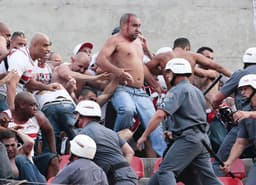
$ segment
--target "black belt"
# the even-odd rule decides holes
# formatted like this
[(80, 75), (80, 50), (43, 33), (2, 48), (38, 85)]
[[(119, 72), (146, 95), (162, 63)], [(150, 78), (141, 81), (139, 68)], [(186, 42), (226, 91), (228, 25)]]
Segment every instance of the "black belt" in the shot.
[(59, 100), (55, 100), (50, 102), (46, 102), (43, 106), (55, 104), (66, 103), (72, 103), (72, 101), (67, 99), (63, 99)]
[(126, 162), (121, 162), (119, 163), (116, 164), (112, 165), (111, 164), (110, 171), (114, 172), (115, 170), (116, 172), (116, 170), (121, 168), (131, 166)]
[(127, 163), (129, 162), (121, 162), (110, 166), (110, 168), (107, 173), (107, 177), (109, 182), (109, 184), (115, 184), (116, 182), (116, 180), (114, 174), (116, 170), (126, 167), (131, 166)]
[(192, 129), (193, 130), (199, 130), (203, 133), (206, 133), (207, 131), (206, 127), (208, 127), (206, 125), (202, 124), (198, 125), (196, 125), (188, 127), (185, 128), (179, 131), (175, 132), (172, 133), (176, 136), (181, 136), (184, 131)]

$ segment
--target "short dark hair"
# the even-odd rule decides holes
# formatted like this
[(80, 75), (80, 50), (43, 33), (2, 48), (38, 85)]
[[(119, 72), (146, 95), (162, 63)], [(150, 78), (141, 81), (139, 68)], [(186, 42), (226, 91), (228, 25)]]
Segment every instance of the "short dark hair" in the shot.
[(25, 38), (25, 36), (24, 32), (16, 31), (15, 33), (14, 31), (11, 37), (11, 41), (12, 40), (18, 37), (22, 37)]
[(179, 47), (183, 49), (186, 47), (190, 47), (190, 43), (188, 39), (183, 37), (179, 38), (178, 37), (175, 41), (174, 40), (173, 49)]
[(197, 50), (197, 54), (198, 53), (202, 54), (204, 50), (205, 51), (206, 50), (212, 52), (213, 54), (214, 50), (212, 48), (205, 46), (201, 47)]
[(87, 87), (83, 87), (79, 94), (79, 96), (85, 96), (90, 92), (92, 92), (97, 95), (97, 91), (93, 88), (89, 86), (85, 86)]
[(9, 129), (6, 129), (0, 132), (0, 141), (4, 140), (5, 139), (16, 138), (17, 140), (17, 136), (15, 132)]
[(135, 14), (131, 13), (126, 13), (122, 15), (120, 19), (120, 27), (124, 24), (126, 24), (130, 18), (130, 17), (134, 17), (132, 16), (137, 17)]

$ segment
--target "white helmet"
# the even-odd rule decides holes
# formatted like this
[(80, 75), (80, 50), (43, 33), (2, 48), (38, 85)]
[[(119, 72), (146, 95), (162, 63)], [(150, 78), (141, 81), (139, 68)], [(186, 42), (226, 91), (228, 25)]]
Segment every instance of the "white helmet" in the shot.
[(240, 79), (238, 87), (250, 86), (254, 89), (256, 89), (256, 74), (249, 74), (244, 76)]
[(170, 70), (175, 74), (192, 74), (192, 71), (190, 63), (185, 59), (181, 58), (175, 58), (170, 60), (169, 60), (165, 67), (165, 70)]
[(245, 52), (243, 56), (243, 63), (256, 63), (256, 47), (251, 47), (253, 48), (248, 48)]
[(71, 153), (79, 157), (87, 158), (89, 159), (93, 159), (96, 153), (96, 144), (94, 140), (90, 137), (86, 135), (82, 134), (75, 136), (70, 142), (70, 149)]
[(75, 112), (77, 112), (81, 115), (83, 116), (94, 117), (101, 117), (101, 109), (99, 105), (99, 104), (94, 101), (88, 100), (84, 100), (80, 102), (79, 102), (77, 106), (76, 107)]

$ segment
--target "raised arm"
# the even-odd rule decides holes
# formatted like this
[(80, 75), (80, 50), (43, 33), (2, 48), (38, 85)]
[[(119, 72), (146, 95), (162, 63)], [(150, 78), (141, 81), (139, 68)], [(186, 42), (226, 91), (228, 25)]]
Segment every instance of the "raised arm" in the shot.
[(218, 64), (218, 63), (206, 57), (201, 54), (195, 53), (191, 53), (191, 55), (192, 55), (194, 59), (197, 63), (198, 64), (202, 65), (211, 69), (213, 69), (219, 72), (220, 73), (224, 74), (225, 76), (230, 77), (232, 73), (231, 71)]
[(199, 68), (201, 67), (196, 66), (194, 70), (194, 74), (200, 77), (206, 77), (212, 79), (216, 79), (214, 78), (218, 77), (218, 75), (219, 73), (214, 70)]
[(57, 68), (56, 71), (57, 72), (59, 77), (67, 81), (68, 81), (72, 78), (74, 78), (76, 80), (84, 80), (86, 82), (92, 82), (101, 79), (103, 80), (109, 76), (105, 73), (103, 73), (99, 75), (95, 76), (82, 73), (73, 71), (71, 70), (70, 69), (67, 65), (63, 64)]

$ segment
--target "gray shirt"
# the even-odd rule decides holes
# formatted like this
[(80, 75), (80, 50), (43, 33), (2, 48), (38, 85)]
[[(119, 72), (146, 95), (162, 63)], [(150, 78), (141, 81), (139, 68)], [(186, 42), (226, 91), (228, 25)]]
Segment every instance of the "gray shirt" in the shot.
[(122, 153), (121, 148), (125, 142), (122, 138), (119, 137), (117, 133), (112, 130), (105, 127), (96, 122), (90, 122), (81, 130), (79, 134), (84, 134), (89, 136), (96, 142), (97, 148), (96, 154), (94, 160), (106, 173), (110, 167), (110, 165), (113, 165), (120, 162), (127, 162), (126, 158), (124, 157)]
[(177, 132), (182, 130), (188, 127), (195, 126), (193, 125), (207, 124), (206, 119), (206, 112), (205, 114), (206, 106), (206, 102), (204, 97), (201, 91), (190, 83), (189, 81), (185, 80), (183, 80), (175, 86), (170, 89), (167, 93), (164, 100), (161, 104), (159, 108), (163, 110), (168, 113), (170, 117), (168, 123), (169, 123), (168, 128), (169, 126), (168, 130), (170, 130), (174, 132)]
[[(121, 163), (128, 163), (126, 159), (123, 155), (121, 148), (126, 142), (121, 138), (119, 136), (116, 132), (103, 126), (96, 122), (90, 122), (81, 130), (80, 130), (79, 134), (85, 134), (91, 137), (95, 142), (97, 146), (96, 154), (94, 159), (95, 163), (101, 167), (105, 172), (107, 176), (111, 166), (114, 165)], [(113, 174), (116, 181), (127, 181), (127, 185), (130, 180), (131, 184), (137, 184), (137, 176), (129, 165), (126, 167), (124, 167), (117, 170)]]
[(249, 142), (254, 144), (255, 149), (256, 147), (256, 120), (254, 119), (249, 118), (242, 120), (238, 125), (239, 127), (238, 138), (243, 138), (248, 139)]
[(69, 184), (73, 185), (77, 184), (84, 185), (108, 185), (108, 183), (106, 175), (104, 171), (92, 161), (88, 159), (85, 159), (81, 158), (79, 159), (74, 161), (70, 163), (62, 170), (57, 174), (52, 183), (55, 184)]

